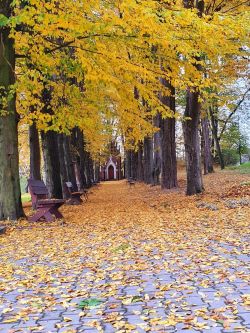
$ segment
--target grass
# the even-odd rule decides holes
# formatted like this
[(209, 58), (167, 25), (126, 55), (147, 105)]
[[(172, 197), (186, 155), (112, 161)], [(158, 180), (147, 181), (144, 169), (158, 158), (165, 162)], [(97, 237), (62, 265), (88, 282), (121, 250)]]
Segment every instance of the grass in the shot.
[(30, 202), (31, 201), (31, 197), (29, 193), (26, 193), (27, 179), (25, 177), (21, 177), (20, 179), (21, 195), (21, 199), (22, 203)]
[(231, 166), (226, 169), (233, 170), (234, 170), (242, 174), (250, 174), (250, 162), (247, 162), (238, 166)]
[(20, 177), (20, 183), (21, 189), (21, 193), (24, 194), (26, 193), (27, 179), (26, 177)]
[(31, 201), (31, 197), (29, 193), (25, 193), (21, 195), (22, 204), (23, 203)]

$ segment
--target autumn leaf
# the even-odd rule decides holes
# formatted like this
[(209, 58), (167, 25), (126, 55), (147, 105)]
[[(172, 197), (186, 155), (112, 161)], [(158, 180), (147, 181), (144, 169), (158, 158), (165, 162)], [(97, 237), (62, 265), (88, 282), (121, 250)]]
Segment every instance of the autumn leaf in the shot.
[(79, 308), (82, 309), (86, 308), (87, 307), (94, 307), (99, 306), (102, 302), (103, 304), (103, 301), (99, 299), (91, 298), (93, 299), (88, 299), (80, 301), (80, 303), (78, 305)]

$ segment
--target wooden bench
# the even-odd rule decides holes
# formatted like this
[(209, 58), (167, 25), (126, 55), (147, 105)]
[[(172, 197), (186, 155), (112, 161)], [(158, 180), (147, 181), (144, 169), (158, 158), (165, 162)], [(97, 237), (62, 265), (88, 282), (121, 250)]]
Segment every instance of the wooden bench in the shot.
[(48, 197), (49, 193), (43, 181), (30, 179), (28, 181), (28, 186), (32, 201), (32, 206), (36, 209), (36, 213), (28, 218), (29, 221), (36, 222), (41, 219), (45, 219), (48, 223), (54, 220), (53, 214), (56, 218), (63, 218), (63, 215), (57, 210), (65, 203), (65, 199), (49, 199)]
[(132, 186), (135, 186), (136, 182), (136, 180), (130, 177), (130, 178), (127, 179), (127, 183), (131, 189)]
[(69, 198), (69, 200), (67, 200), (67, 204), (72, 205), (78, 205), (82, 203), (83, 201), (81, 198), (83, 195), (86, 202), (88, 198), (88, 194), (87, 190), (79, 191), (74, 191), (74, 188), (72, 183), (70, 182), (65, 182), (65, 190), (67, 191)]

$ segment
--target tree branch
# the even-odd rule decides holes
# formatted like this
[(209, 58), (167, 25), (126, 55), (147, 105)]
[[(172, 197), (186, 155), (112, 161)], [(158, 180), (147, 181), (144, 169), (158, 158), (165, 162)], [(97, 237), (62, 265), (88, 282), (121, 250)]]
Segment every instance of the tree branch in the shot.
[(226, 127), (229, 121), (239, 108), (243, 102), (244, 102), (245, 98), (250, 90), (250, 89), (249, 87), (243, 95), (241, 99), (237, 104), (233, 111), (232, 111), (224, 122), (224, 124), (221, 131), (220, 136), (217, 138), (220, 140), (223, 134), (226, 129)]

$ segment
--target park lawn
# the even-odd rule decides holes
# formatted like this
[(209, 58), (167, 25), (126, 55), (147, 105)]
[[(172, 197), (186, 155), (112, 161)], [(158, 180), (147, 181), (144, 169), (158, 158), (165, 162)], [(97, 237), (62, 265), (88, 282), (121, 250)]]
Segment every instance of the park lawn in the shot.
[(31, 197), (29, 193), (25, 193), (21, 195), (21, 199), (22, 203), (30, 202), (31, 201)]
[(20, 177), (20, 182), (21, 192), (22, 194), (26, 194), (27, 179), (26, 177)]
[(241, 174), (250, 174), (250, 162), (248, 162), (243, 164), (242, 164), (238, 166), (231, 166), (227, 168), (230, 170), (234, 170), (240, 173)]

